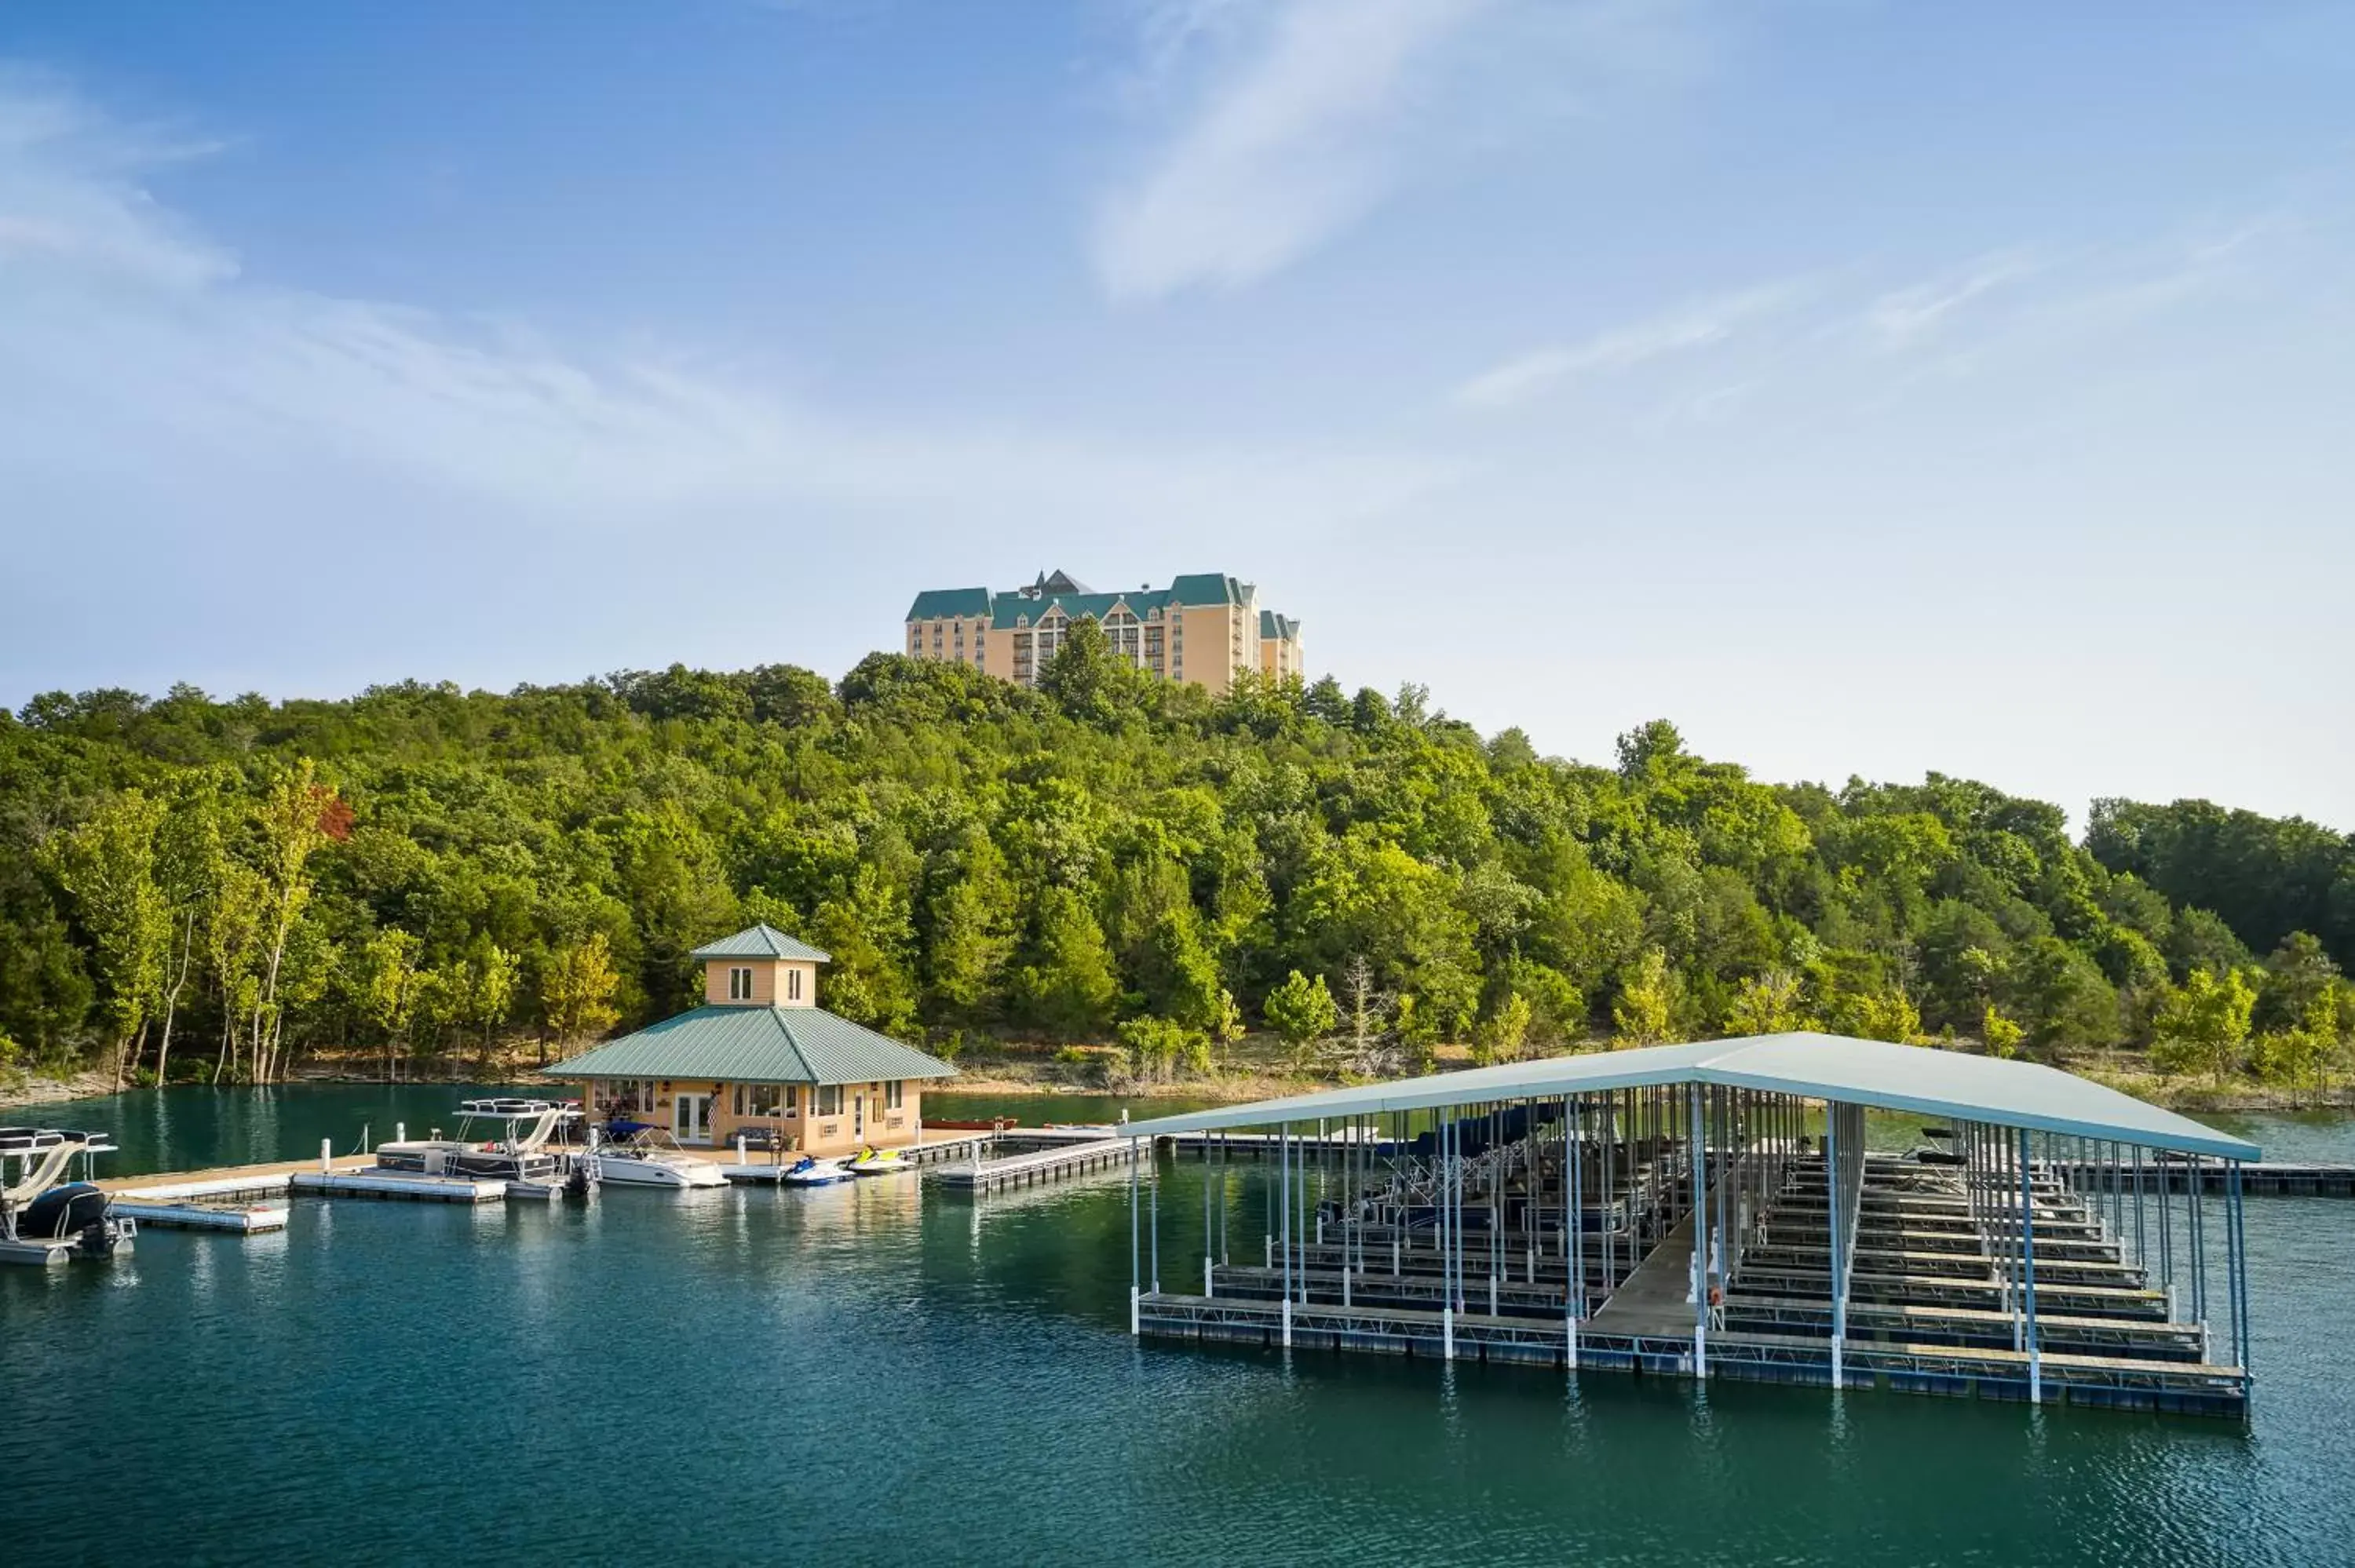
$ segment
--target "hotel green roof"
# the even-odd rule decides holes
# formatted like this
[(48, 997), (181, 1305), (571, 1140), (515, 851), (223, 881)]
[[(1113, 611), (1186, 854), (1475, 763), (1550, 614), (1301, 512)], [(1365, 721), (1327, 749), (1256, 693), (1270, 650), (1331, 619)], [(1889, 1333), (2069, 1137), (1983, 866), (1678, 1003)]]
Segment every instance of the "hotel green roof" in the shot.
[(690, 1011), (540, 1070), (543, 1076), (563, 1080), (623, 1077), (828, 1085), (951, 1077), (958, 1069), (912, 1047), (820, 1009), (711, 1004)]
[(824, 963), (832, 961), (829, 954), (762, 923), (694, 949), (689, 956), (696, 959), (783, 959)]
[(938, 618), (977, 618), (990, 613), (991, 594), (986, 588), (926, 590), (919, 593), (906, 617), (907, 620), (922, 620)]
[(1251, 587), (1228, 575), (1209, 573), (1179, 575), (1173, 579), (1168, 595), (1173, 603), (1188, 606), (1231, 604), (1249, 605), (1254, 598)]
[(1052, 595), (1035, 597), (1017, 591), (998, 594), (992, 608), (992, 627), (1004, 630), (1020, 625), (1036, 626), (1051, 607), (1060, 608), (1068, 619), (1093, 618), (1102, 623), (1115, 607), (1124, 603), (1142, 620), (1152, 610), (1171, 603), (1167, 591), (1138, 589), (1125, 592)]

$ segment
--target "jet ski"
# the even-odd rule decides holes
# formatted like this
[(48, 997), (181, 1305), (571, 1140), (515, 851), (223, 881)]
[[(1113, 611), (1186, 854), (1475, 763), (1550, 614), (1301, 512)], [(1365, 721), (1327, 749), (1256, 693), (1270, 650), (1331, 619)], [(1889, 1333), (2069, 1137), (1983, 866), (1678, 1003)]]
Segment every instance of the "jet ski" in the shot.
[(882, 1151), (868, 1146), (847, 1162), (847, 1169), (856, 1176), (868, 1176), (889, 1174), (915, 1169), (898, 1150)]
[(825, 1185), (849, 1180), (849, 1173), (840, 1163), (831, 1160), (821, 1160), (805, 1154), (794, 1164), (786, 1168), (779, 1176), (779, 1181), (785, 1184), (806, 1186)]

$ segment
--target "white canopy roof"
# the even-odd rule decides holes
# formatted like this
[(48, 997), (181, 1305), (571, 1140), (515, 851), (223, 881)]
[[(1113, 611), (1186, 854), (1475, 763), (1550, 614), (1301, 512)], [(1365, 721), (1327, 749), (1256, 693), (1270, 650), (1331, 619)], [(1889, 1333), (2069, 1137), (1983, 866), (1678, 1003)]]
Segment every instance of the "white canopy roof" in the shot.
[(2086, 1079), (2042, 1065), (1812, 1033), (1793, 1033), (1547, 1058), (1225, 1107), (1136, 1122), (1126, 1130), (1142, 1137), (1270, 1125), (1491, 1101), (1508, 1101), (1672, 1083), (1732, 1086), (2234, 1160), (2255, 1160), (2258, 1147)]

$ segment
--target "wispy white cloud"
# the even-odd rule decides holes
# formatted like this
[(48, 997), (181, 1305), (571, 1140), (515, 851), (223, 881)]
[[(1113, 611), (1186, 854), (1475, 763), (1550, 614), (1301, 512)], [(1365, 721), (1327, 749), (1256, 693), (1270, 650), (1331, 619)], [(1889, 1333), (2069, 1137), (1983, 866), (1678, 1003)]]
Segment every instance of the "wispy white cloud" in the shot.
[(1220, 68), (1199, 109), (1136, 182), (1106, 198), (1099, 214), (1094, 248), (1099, 277), (1114, 297), (1152, 297), (1196, 284), (1232, 288), (1274, 271), (1363, 212), (1383, 195), (1393, 175), (1381, 136), (1387, 120), (1399, 113), (1416, 71), (1446, 39), (1487, 7), (1491, 0), (1283, 0), (1240, 48), (1228, 37), (1238, 18), (1232, 9), (1193, 2), (1155, 10), (1146, 42), (1159, 72), (1172, 71), (1187, 54), (1213, 43), (1239, 56)]
[(0, 461), (119, 472), (130, 450), (164, 482), (176, 461), (268, 509), (267, 474), (293, 464), (332, 468), (362, 511), (372, 485), (389, 479), (471, 497), (517, 516), (623, 526), (720, 506), (741, 514), (806, 502), (950, 509), (960, 515), (1022, 518), (1041, 528), (1117, 503), (1125, 521), (1348, 519), (1396, 506), (1444, 477), (1443, 464), (1412, 456), (1303, 446), (1187, 444), (1042, 430), (990, 420), (908, 420), (794, 398), (682, 352), (551, 343), (522, 325), (280, 286), (246, 273), (231, 251), (161, 206), (142, 185), (158, 158), (178, 154), (48, 81), (0, 78)]
[(1934, 334), (1957, 312), (1988, 292), (2029, 279), (2044, 270), (2049, 263), (2030, 251), (2014, 249), (1978, 259), (1956, 272), (1879, 295), (1865, 310), (1863, 321), (1867, 330), (1883, 347), (1910, 347)]
[(1098, 203), (1091, 240), (1095, 270), (1106, 293), (1118, 300), (1151, 299), (1195, 288), (1227, 290), (1252, 284), (1298, 260), (1379, 206), (1422, 169), (1468, 146), (1491, 150), (1534, 127), (1592, 115), (1613, 88), (1687, 79), (1707, 48), (1702, 0), (1143, 0), (1124, 99), (1155, 127), (1148, 152)]
[(1693, 302), (1660, 315), (1605, 331), (1574, 345), (1550, 345), (1520, 354), (1469, 378), (1454, 389), (1453, 399), (1462, 407), (1501, 409), (1525, 403), (1583, 375), (1627, 369), (1651, 360), (1705, 348), (1723, 342), (1744, 324), (1790, 307), (1804, 295), (1796, 283), (1781, 282)]

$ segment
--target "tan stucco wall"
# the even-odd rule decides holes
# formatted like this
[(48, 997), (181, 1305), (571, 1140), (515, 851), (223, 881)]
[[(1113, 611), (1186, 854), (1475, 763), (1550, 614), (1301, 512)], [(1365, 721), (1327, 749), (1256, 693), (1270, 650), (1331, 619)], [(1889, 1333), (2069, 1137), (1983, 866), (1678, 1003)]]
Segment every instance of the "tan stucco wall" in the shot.
[(1182, 678), (1202, 686), (1213, 695), (1224, 695), (1231, 686), (1231, 606), (1220, 605), (1187, 608), (1177, 612), (1184, 626)]
[[(706, 960), (706, 999), (708, 1004), (801, 1007), (816, 1006), (817, 966), (810, 961), (751, 959)], [(747, 968), (752, 972), (752, 996), (747, 1001), (729, 997), (729, 970)], [(801, 994), (797, 997), (789, 996), (788, 970), (801, 972)]]
[[(711, 1148), (729, 1148), (738, 1128), (779, 1128), (786, 1135), (789, 1152), (807, 1152), (826, 1157), (854, 1153), (864, 1145), (884, 1148), (907, 1146), (918, 1140), (921, 1118), (922, 1080), (903, 1084), (903, 1104), (896, 1112), (883, 1109), (883, 1084), (842, 1085), (842, 1109), (837, 1115), (819, 1118), (813, 1114), (816, 1085), (796, 1084), (793, 1108), (781, 1118), (735, 1114), (735, 1080), (657, 1081), (653, 1107), (640, 1109), (635, 1116), (669, 1132), (676, 1129), (676, 1097), (680, 1093), (713, 1096)], [(610, 1096), (602, 1084), (591, 1083), (581, 1086), (583, 1108), (595, 1118), (602, 1120)], [(865, 1136), (856, 1133), (858, 1097), (865, 1097)]]
[[(993, 644), (1002, 640), (988, 633), (989, 619), (986, 615), (975, 617), (943, 617), (904, 622), (902, 650), (911, 658), (971, 662), (977, 649), (986, 660)], [(934, 651), (934, 631), (939, 633), (939, 649)], [(961, 652), (958, 640), (961, 630), (964, 641)]]
[(1011, 629), (992, 630), (984, 644), (984, 673), (1009, 681), (1014, 679), (1013, 662), (1015, 633)]
[(1305, 657), (1297, 633), (1289, 638), (1263, 638), (1260, 642), (1260, 668), (1263, 673), (1273, 679), (1280, 680), (1296, 675), (1305, 676)]

